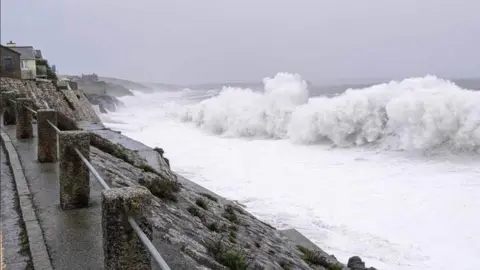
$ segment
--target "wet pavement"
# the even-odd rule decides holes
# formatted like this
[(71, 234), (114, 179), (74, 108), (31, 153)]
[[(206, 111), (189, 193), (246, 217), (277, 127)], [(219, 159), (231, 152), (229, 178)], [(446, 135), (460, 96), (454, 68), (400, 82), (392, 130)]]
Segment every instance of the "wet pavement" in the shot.
[(90, 206), (87, 208), (64, 211), (59, 207), (58, 163), (49, 164), (45, 163), (38, 163), (36, 154), (37, 138), (22, 140), (15, 139), (15, 126), (7, 126), (2, 129), (8, 134), (12, 143), (17, 150), (32, 197), (35, 209), (44, 237), (49, 255), (54, 269), (103, 269), (103, 252), (101, 218), (101, 187), (95, 180), (94, 175), (90, 176), (91, 182)]
[(9, 167), (5, 149), (1, 145), (0, 158), (0, 172), (1, 204), (2, 245), (3, 252), (2, 253), (3, 265), (2, 269), (32, 269), (32, 263), (28, 247), (28, 240), (26, 236), (25, 226), (21, 217), (19, 206), (19, 201), (11, 168)]
[[(58, 163), (37, 163), (37, 142), (36, 125), (34, 125), (34, 139), (19, 140), (15, 138), (16, 131), (14, 126), (2, 126), (3, 131), (7, 133), (18, 154), (32, 197), (36, 213), (42, 230), (53, 269), (81, 270), (86, 269), (103, 269), (103, 240), (101, 218), (101, 192), (102, 188), (93, 175), (90, 175), (90, 205), (86, 208), (64, 211), (59, 207)], [(125, 137), (121, 142), (126, 144), (131, 149), (138, 149), (148, 155), (154, 156), (155, 152), (144, 145), (140, 143)], [(111, 139), (117, 139), (115, 131), (102, 131), (98, 130), (100, 134), (105, 135)], [(153, 245), (160, 247), (165, 244), (154, 234)], [(159, 166), (157, 159), (152, 159), (151, 166)], [(160, 269), (157, 265), (152, 261), (152, 269)], [(100, 176), (104, 173), (99, 171)]]

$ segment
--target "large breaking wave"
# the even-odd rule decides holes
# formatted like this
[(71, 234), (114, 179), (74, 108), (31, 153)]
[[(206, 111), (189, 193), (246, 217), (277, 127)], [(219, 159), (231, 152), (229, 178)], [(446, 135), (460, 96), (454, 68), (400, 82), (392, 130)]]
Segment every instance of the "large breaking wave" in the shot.
[(450, 81), (431, 76), (394, 81), (361, 89), (349, 89), (340, 95), (333, 97), (309, 97), (307, 84), (298, 74), (280, 73), (274, 77), (264, 79), (264, 92), (258, 92), (248, 89), (224, 87), (218, 95), (195, 104), (178, 108), (174, 111), (174, 115), (183, 121), (195, 123), (198, 127), (219, 135), (239, 137), (256, 137), (280, 139), (289, 139), (296, 143), (311, 144), (328, 140), (335, 145), (341, 147), (362, 145), (375, 142), (399, 149), (429, 149), (446, 145), (450, 148), (466, 150), (476, 150), (480, 145), (480, 92), (462, 89)]

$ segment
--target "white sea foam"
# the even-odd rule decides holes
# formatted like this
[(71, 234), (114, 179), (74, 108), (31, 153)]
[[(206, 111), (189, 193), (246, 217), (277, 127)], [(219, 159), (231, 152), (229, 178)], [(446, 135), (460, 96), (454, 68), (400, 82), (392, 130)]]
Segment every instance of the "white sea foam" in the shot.
[[(479, 155), (448, 155), (422, 156), (403, 151), (379, 151), (379, 147), (430, 149), (440, 146), (473, 149), (478, 145), (476, 129), (478, 117), (474, 104), (478, 102), (478, 93), (460, 89), (447, 81), (430, 76), (379, 85), (365, 89), (351, 90), (335, 98), (306, 98), (307, 87), (298, 75), (280, 74), (265, 81), (267, 90), (259, 92), (246, 89), (224, 88), (221, 94), (199, 103), (199, 99), (206, 91), (168, 91), (151, 94), (138, 93), (121, 99), (127, 106), (101, 117), (108, 126), (149, 145), (162, 147), (176, 172), (227, 198), (240, 201), (257, 217), (279, 228), (295, 227), (315, 243), (344, 262), (351, 256), (359, 254), (369, 265), (381, 269), (404, 270), (441, 270), (454, 268), (469, 270), (480, 269), (480, 262), (476, 259), (480, 251), (480, 220), (476, 214), (480, 211), (480, 185), (478, 181)], [(337, 145), (353, 146), (364, 144), (364, 147), (343, 148), (320, 144), (324, 140)], [(244, 137), (259, 137), (268, 138), (284, 138), (287, 140), (245, 140)], [(212, 131), (223, 136), (210, 136)], [(221, 138), (232, 135), (239, 138)]]
[(226, 87), (216, 96), (189, 106), (176, 107), (174, 114), (183, 121), (192, 122), (201, 128), (216, 134), (220, 134), (232, 137), (257, 137), (281, 139), (289, 139), (296, 143), (309, 144), (327, 140), (337, 146), (354, 146), (379, 141), (388, 146), (398, 149), (430, 149), (443, 145), (458, 149), (476, 150), (480, 144), (480, 109), (477, 105), (480, 101), (480, 92), (462, 89), (449, 81), (430, 76), (394, 81), (362, 89), (348, 89), (345, 93), (331, 98), (323, 97), (308, 98), (309, 95), (306, 82), (297, 74), (280, 73), (274, 77), (264, 79), (264, 92), (255, 92), (250, 89)]

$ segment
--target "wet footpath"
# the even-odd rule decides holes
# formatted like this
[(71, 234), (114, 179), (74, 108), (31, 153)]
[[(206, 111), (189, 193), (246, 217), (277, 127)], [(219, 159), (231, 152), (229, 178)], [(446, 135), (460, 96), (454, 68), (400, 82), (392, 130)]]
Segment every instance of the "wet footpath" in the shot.
[(9, 166), (5, 150), (0, 144), (1, 149), (0, 154), (0, 174), (1, 206), (1, 228), (2, 256), (2, 262), (1, 269), (33, 269), (25, 227), (20, 212), (19, 200), (14, 181), (12, 172)]

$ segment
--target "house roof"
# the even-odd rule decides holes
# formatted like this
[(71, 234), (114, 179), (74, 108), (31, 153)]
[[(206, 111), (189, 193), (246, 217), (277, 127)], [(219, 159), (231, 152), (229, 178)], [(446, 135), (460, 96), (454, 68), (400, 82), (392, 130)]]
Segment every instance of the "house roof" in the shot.
[(14, 46), (10, 47), (9, 48), (20, 53), (20, 59), (25, 60), (35, 60), (35, 54), (34, 50), (32, 46), (17, 46), (13, 47)]
[(42, 59), (43, 57), (42, 58), (42, 54), (41, 50), (34, 50), (35, 57), (38, 58)]
[(6, 46), (0, 45), (0, 47), (7, 50), (20, 55), (22, 53), (19, 53), (19, 52), (12, 49)]

